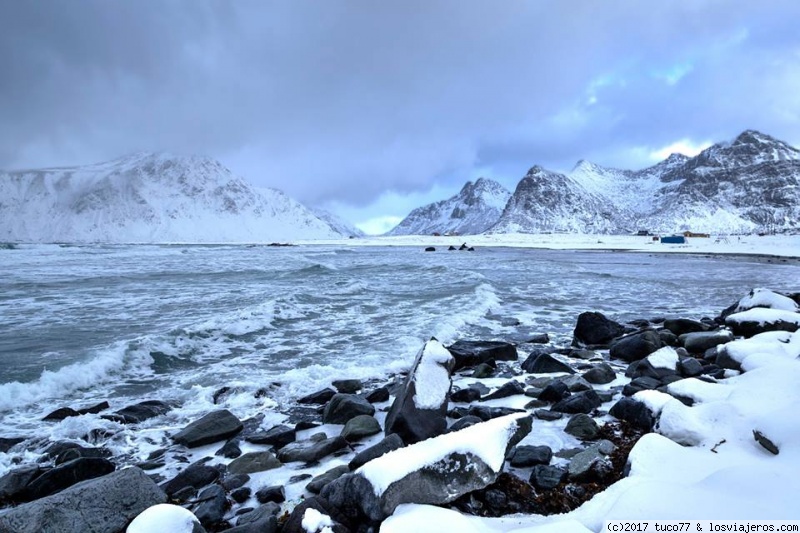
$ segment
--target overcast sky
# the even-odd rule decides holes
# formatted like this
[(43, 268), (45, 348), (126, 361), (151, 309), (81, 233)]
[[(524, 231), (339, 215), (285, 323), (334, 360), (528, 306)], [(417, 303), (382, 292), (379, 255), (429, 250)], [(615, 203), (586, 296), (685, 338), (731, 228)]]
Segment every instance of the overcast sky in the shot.
[(567, 172), (581, 158), (620, 168), (644, 168), (676, 150), (691, 154), (713, 142), (730, 139), (746, 128), (758, 129), (798, 146), (800, 139), (800, 2), (796, 0), (545, 1), (327, 0), (306, 1), (0, 0), (0, 168), (9, 169), (92, 163), (141, 150), (209, 155), (256, 185), (277, 187), (306, 204), (325, 207), (370, 230), (386, 229), (416, 206), (452, 195), (469, 179), (492, 177), (512, 190), (531, 165)]

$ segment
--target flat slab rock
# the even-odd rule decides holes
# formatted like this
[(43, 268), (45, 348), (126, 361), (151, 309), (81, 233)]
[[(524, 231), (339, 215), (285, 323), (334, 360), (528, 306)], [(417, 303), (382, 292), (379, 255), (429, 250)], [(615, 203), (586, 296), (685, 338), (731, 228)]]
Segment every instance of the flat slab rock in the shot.
[(149, 507), (166, 501), (166, 494), (141, 470), (135, 467), (120, 470), (102, 477), (80, 483), (61, 492), (15, 508), (0, 516), (0, 531), (19, 533), (45, 533), (68, 532), (115, 533), (122, 531), (132, 519)]
[(241, 431), (244, 427), (241, 421), (229, 411), (225, 409), (209, 413), (198, 420), (190, 424), (172, 437), (174, 442), (185, 445), (190, 448), (197, 447), (228, 439)]

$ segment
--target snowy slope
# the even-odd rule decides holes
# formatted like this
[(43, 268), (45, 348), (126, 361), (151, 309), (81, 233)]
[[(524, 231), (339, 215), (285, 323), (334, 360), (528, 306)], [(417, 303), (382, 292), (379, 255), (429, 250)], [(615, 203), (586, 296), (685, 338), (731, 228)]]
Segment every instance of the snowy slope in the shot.
[(336, 232), (344, 236), (353, 237), (364, 237), (365, 233), (347, 221), (330, 212), (320, 208), (312, 207), (310, 209), (313, 214), (326, 223)]
[(230, 242), (333, 238), (341, 236), (306, 208), (276, 189), (257, 190), (214, 160), (208, 158), (176, 156), (165, 154), (138, 153), (120, 159), (88, 166), (17, 171), (0, 174), (0, 240), (28, 242)]
[(474, 182), (467, 182), (460, 192), (449, 199), (424, 206), (413, 210), (400, 224), (390, 231), (387, 235), (402, 235), (444, 233), (467, 235), (482, 233), (497, 222), (510, 196), (509, 192), (500, 184), (490, 179), (480, 178)]
[(563, 174), (548, 171), (539, 166), (534, 166), (520, 182), (505, 208), (498, 222), (490, 229), (489, 233), (611, 233), (619, 231), (620, 224), (624, 217), (620, 210), (601, 195), (602, 189), (595, 186), (595, 193), (572, 178)]

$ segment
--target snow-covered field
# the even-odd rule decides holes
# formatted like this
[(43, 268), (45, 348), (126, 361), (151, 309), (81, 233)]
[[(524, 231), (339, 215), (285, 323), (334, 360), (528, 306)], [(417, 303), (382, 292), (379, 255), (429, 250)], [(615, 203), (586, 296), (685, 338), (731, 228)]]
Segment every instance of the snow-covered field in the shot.
[(708, 238), (688, 238), (686, 244), (664, 244), (654, 241), (649, 237), (624, 235), (565, 234), (495, 234), (491, 235), (445, 236), (429, 236), (423, 235), (380, 237), (366, 237), (357, 239), (337, 240), (297, 241), (306, 244), (327, 244), (361, 246), (432, 246), (445, 251), (450, 245), (458, 247), (463, 243), (476, 247), (511, 247), (568, 250), (619, 250), (654, 253), (676, 253), (780, 256), (796, 258), (800, 257), (800, 235), (772, 235), (712, 236)]

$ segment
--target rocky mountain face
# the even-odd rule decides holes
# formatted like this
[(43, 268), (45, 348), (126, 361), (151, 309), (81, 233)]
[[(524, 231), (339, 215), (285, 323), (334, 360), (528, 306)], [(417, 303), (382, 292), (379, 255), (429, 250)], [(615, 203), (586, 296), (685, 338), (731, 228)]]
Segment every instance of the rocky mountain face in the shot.
[(427, 205), (413, 210), (403, 221), (390, 231), (387, 235), (420, 235), (437, 233), (444, 234), (480, 234), (495, 225), (511, 195), (502, 185), (490, 179), (480, 178), (474, 182), (467, 182), (458, 194), (446, 200)]
[(326, 223), (335, 231), (343, 236), (350, 237), (364, 237), (365, 233), (347, 221), (328, 211), (320, 208), (313, 207), (309, 209), (313, 212), (313, 214)]
[(526, 233), (558, 232), (603, 233), (626, 233), (643, 229), (665, 234), (685, 230), (710, 233), (727, 233), (782, 230), (800, 227), (800, 151), (781, 141), (759, 132), (748, 129), (731, 142), (715, 144), (692, 158), (676, 154), (651, 167), (637, 171), (608, 168), (581, 160), (568, 175), (533, 167), (518, 185), (496, 225), (488, 230), (493, 233), (521, 232)]
[(19, 171), (0, 173), (0, 241), (32, 242), (256, 242), (324, 238), (338, 238), (343, 236), (303, 206), (276, 189), (256, 189), (213, 159), (146, 153), (139, 153), (127, 157), (88, 166)]

